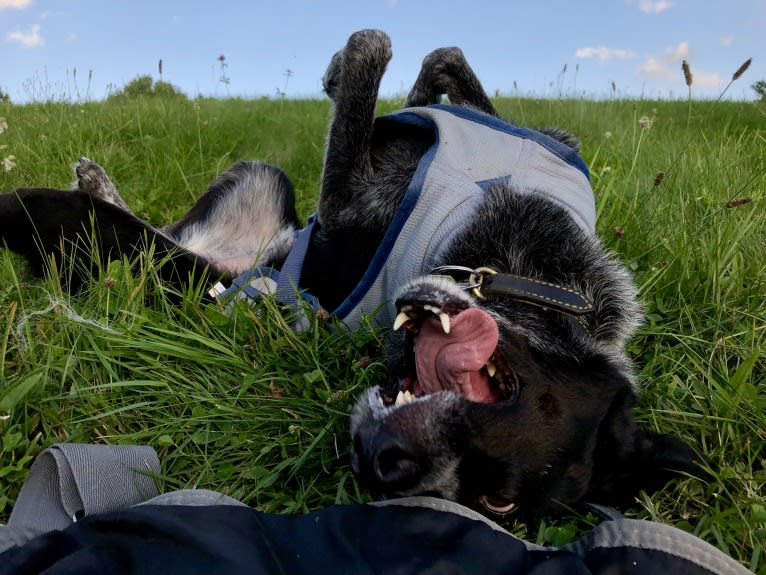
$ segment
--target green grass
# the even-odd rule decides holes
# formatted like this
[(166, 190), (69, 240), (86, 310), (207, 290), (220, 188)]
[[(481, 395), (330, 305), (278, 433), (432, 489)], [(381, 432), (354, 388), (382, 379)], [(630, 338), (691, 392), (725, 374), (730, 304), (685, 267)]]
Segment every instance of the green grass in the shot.
[[(21, 259), (2, 251), (0, 261), (0, 518), (6, 520), (32, 459), (48, 444), (65, 441), (149, 444), (157, 449), (163, 463), (161, 488), (203, 487), (221, 491), (268, 512), (302, 513), (338, 502), (364, 501), (348, 466), (348, 413), (356, 394), (384, 376), (378, 359), (382, 335), (369, 328), (353, 335), (320, 330), (294, 335), (271, 303), (239, 308), (230, 317), (215, 306), (200, 304), (200, 288), (189, 288), (179, 308), (166, 303), (153, 266), (144, 264), (138, 278), (126, 272), (130, 262), (115, 262), (94, 279), (87, 294), (68, 296), (58, 275), (42, 280), (31, 278)], [(749, 103), (705, 102), (689, 102), (500, 99), (495, 102), (504, 116), (534, 127), (559, 126), (580, 136), (597, 198), (600, 237), (633, 271), (648, 318), (628, 348), (640, 371), (641, 398), (637, 417), (654, 428), (679, 435), (700, 448), (718, 467), (711, 483), (683, 478), (652, 497), (642, 495), (628, 514), (669, 523), (698, 535), (765, 575), (766, 507), (766, 178), (766, 109)], [(14, 154), (17, 166), (0, 174), (1, 190), (30, 185), (68, 187), (71, 164), (82, 154), (104, 166), (137, 214), (160, 225), (180, 216), (213, 177), (235, 160), (256, 158), (282, 166), (295, 184), (301, 216), (308, 215), (317, 197), (329, 106), (320, 101), (154, 99), (119, 103), (0, 105), (9, 127), (0, 137), (0, 160)], [(574, 536), (591, 519), (572, 516), (513, 529), (533, 541), (559, 543)], [(727, 208), (729, 201), (748, 196), (751, 202)], [(638, 124), (644, 114), (654, 121), (645, 131)], [(385, 101), (380, 109), (393, 110), (402, 102)], [(653, 185), (659, 171), (667, 172), (660, 185)]]

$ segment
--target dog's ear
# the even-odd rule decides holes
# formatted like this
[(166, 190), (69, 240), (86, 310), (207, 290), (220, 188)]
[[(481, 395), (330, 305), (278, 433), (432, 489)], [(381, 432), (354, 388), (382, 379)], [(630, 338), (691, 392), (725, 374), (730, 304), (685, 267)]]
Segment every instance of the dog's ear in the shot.
[(615, 397), (610, 411), (600, 428), (594, 456), (594, 468), (589, 489), (584, 499), (589, 502), (620, 506), (631, 504), (641, 490), (651, 493), (663, 487), (667, 482), (684, 474), (706, 479), (710, 477), (706, 469), (710, 467), (709, 463), (690, 446), (681, 440), (673, 436), (638, 427), (631, 413), (634, 397), (632, 390), (628, 387)]

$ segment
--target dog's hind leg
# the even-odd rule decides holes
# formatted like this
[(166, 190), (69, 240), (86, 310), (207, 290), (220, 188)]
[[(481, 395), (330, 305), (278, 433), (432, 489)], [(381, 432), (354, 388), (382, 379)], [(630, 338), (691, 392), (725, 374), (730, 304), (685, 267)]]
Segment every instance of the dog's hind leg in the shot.
[(446, 94), (452, 104), (470, 107), (494, 116), (499, 117), (489, 98), (475, 74), (468, 64), (461, 50), (456, 47), (447, 47), (435, 50), (426, 56), (419, 75), (405, 102), (405, 107), (423, 106), (438, 103), (442, 94)]
[(120, 208), (131, 214), (131, 211), (102, 167), (85, 157), (80, 157), (74, 166), (74, 170), (77, 178), (74, 189), (99, 198)]
[(392, 54), (390, 40), (385, 33), (375, 30), (362, 30), (351, 35), (346, 46), (333, 57), (324, 79), (325, 90), (334, 103), (335, 107), (328, 138), (318, 215), (320, 224), (327, 230), (342, 227), (343, 215), (351, 206), (357, 214), (364, 213), (365, 207), (354, 203), (354, 190), (364, 181), (372, 177), (372, 167), (370, 155), (376, 100), (381, 79)]
[(294, 194), (292, 184), (282, 170), (264, 163), (239, 161), (214, 180), (189, 211), (176, 222), (162, 229), (166, 235), (185, 249), (202, 256), (216, 268), (237, 276), (255, 265), (279, 266), (293, 245), (298, 220), (294, 204)]

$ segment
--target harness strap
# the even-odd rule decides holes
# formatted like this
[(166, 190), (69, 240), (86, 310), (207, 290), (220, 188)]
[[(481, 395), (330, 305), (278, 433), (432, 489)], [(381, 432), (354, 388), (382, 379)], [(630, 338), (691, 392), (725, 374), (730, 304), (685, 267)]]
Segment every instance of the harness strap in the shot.
[(293, 246), (280, 270), (266, 266), (255, 267), (242, 274), (232, 281), (230, 287), (226, 288), (220, 283), (215, 285), (209, 292), (211, 296), (228, 303), (244, 299), (251, 303), (272, 294), (280, 304), (296, 314), (292, 327), (298, 331), (309, 329), (299, 302), (307, 302), (313, 309), (318, 309), (318, 302), (315, 297), (298, 288), (303, 265), (315, 223), (315, 217), (311, 216), (304, 228), (296, 232)]
[(316, 219), (311, 215), (306, 226), (301, 230), (297, 232), (296, 240), (283, 265), (278, 274), (277, 285), (277, 299), (284, 305), (288, 307), (293, 307), (297, 305), (299, 293), (298, 288), (305, 258)]

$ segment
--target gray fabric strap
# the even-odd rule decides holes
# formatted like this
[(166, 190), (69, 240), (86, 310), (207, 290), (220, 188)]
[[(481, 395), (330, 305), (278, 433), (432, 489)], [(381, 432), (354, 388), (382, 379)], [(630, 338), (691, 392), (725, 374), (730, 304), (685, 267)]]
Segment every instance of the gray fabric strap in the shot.
[(240, 506), (247, 507), (247, 505), (229, 496), (216, 492), (204, 489), (186, 489), (162, 494), (149, 500), (142, 502), (141, 505), (173, 505), (196, 506), (212, 506), (221, 505)]
[(584, 557), (588, 550), (604, 548), (631, 547), (654, 550), (679, 557), (712, 573), (724, 575), (746, 575), (752, 573), (732, 558), (703, 540), (672, 526), (650, 521), (622, 518), (601, 523), (583, 538), (562, 547)]
[(134, 505), (157, 495), (158, 491), (151, 476), (159, 472), (159, 462), (156, 452), (149, 446), (115, 445), (90, 445), (65, 443), (54, 445), (43, 451), (35, 460), (10, 516), (8, 527), (43, 532), (66, 527), (85, 515), (101, 513)]

